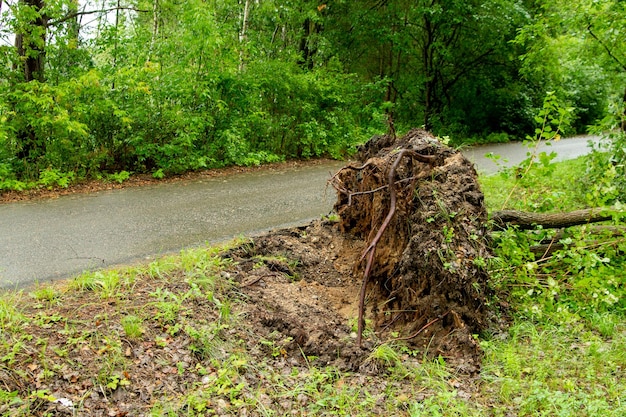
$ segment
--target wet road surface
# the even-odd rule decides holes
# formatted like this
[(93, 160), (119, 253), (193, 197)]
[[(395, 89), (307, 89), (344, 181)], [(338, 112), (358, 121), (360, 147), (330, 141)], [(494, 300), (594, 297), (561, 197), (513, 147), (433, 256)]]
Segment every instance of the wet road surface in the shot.
[[(496, 173), (500, 167), (498, 163), (507, 166), (511, 166), (516, 165), (528, 157), (529, 149), (520, 143), (504, 143), (502, 144), (492, 144), (473, 147), (462, 151), (467, 158), (474, 162), (478, 171), (487, 174)], [(553, 151), (557, 153), (556, 161), (571, 159), (581, 156), (589, 152), (588, 141), (596, 142), (601, 138), (593, 136), (577, 136), (553, 142), (548, 146), (544, 141), (540, 145), (537, 152), (545, 152), (549, 154)], [(489, 153), (502, 156), (497, 163), (485, 156)]]
[[(16, 288), (31, 283), (63, 278), (88, 270), (153, 258), (159, 255), (210, 242), (223, 241), (239, 235), (250, 235), (264, 230), (302, 223), (329, 213), (335, 200), (334, 190), (326, 187), (326, 180), (346, 162), (333, 161), (313, 166), (293, 167), (178, 183), (162, 184), (62, 197), (51, 200), (12, 203), (0, 205), (0, 288)], [(464, 150), (465, 155), (476, 164), (478, 171), (491, 173), (499, 167), (484, 155), (489, 152), (499, 153), (512, 165), (526, 158), (527, 149), (520, 144), (500, 144)], [(572, 158), (588, 152), (587, 137), (562, 140), (545, 150), (557, 152), (560, 159)]]

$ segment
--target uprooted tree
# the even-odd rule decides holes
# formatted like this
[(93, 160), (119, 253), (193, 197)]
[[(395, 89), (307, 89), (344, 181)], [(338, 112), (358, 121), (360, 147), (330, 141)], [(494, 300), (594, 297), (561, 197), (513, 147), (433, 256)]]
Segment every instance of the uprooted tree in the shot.
[(339, 216), (341, 229), (368, 242), (358, 267), (363, 276), (359, 306), (358, 339), (360, 344), (364, 325), (365, 301), (367, 296), (375, 328), (394, 332), (402, 329), (398, 338), (417, 340), (418, 336), (427, 344), (433, 337), (438, 340), (436, 348), (445, 349), (446, 344), (473, 346), (472, 334), (484, 329), (488, 321), (488, 312), (485, 304), (488, 288), (485, 261), (491, 254), (487, 231), (487, 215), (474, 166), (459, 153), (442, 144), (426, 131), (415, 129), (396, 142), (391, 136), (376, 137), (366, 144), (360, 153), (363, 164), (359, 166), (350, 165), (339, 171), (330, 181), (339, 193), (335, 209)]
[(340, 218), (340, 230), (363, 240), (366, 246), (354, 270), (362, 276), (360, 295), (357, 344), (361, 344), (366, 317), (371, 319), (377, 331), (446, 353), (453, 351), (471, 357), (478, 352), (473, 336), (487, 328), (493, 315), (487, 305), (489, 291), (486, 261), (491, 255), (490, 224), (500, 228), (514, 223), (522, 229), (538, 224), (548, 227), (562, 227), (604, 220), (608, 218), (596, 209), (555, 215), (545, 215), (512, 211), (492, 212), (492, 222), (488, 223), (488, 216), (473, 164), (460, 153), (444, 145), (426, 131), (415, 129), (398, 139), (390, 135), (374, 137), (359, 151), (360, 164), (347, 165), (329, 180), (338, 193), (335, 209)]

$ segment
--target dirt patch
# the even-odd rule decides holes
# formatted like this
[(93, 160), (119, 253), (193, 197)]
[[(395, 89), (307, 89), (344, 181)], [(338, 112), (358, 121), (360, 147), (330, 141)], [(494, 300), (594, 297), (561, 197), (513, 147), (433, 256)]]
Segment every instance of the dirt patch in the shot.
[(318, 362), (345, 370), (357, 370), (370, 350), (358, 348), (354, 343), (355, 335), (350, 323), (356, 316), (358, 285), (352, 274), (352, 268), (363, 247), (361, 241), (343, 235), (335, 223), (319, 221), (305, 227), (282, 230), (256, 238), (249, 244), (225, 254), (237, 263), (236, 278), (247, 298), (246, 315), (258, 333), (257, 337), (282, 341), (284, 349), (292, 358), (302, 360), (302, 354), (316, 357)]

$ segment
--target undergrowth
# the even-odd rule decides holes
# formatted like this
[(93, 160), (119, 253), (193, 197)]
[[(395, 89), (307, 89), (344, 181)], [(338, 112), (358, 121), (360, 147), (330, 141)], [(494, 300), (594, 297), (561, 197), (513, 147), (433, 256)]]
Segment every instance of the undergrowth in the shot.
[(591, 185), (580, 178), (589, 165), (589, 156), (559, 163), (552, 162), (553, 156), (541, 154), (536, 164), (522, 173), (519, 166), (481, 180), (490, 211), (502, 209), (549, 212), (564, 212), (584, 208), (597, 207), (612, 216), (612, 220), (601, 225), (584, 225), (558, 230), (544, 229), (539, 226), (529, 232), (513, 228), (493, 233), (495, 256), (492, 260), (492, 284), (499, 295), (495, 301), (504, 307), (513, 322), (506, 333), (483, 337), (481, 344), (485, 352), (483, 374), (483, 392), (493, 394), (491, 411), (492, 415), (566, 415), (570, 416), (623, 415), (626, 411), (626, 384), (620, 376), (626, 364), (624, 345), (626, 341), (626, 227), (623, 206), (613, 193), (610, 184), (598, 182)]

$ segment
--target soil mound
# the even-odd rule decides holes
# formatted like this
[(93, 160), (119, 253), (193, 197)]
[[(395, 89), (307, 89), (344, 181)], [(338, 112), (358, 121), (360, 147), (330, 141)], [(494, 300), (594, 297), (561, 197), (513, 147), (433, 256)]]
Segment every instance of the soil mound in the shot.
[(473, 336), (487, 328), (490, 315), (485, 302), (489, 294), (485, 262), (491, 255), (486, 227), (487, 214), (473, 165), (459, 153), (444, 145), (424, 130), (413, 130), (399, 140), (386, 136), (375, 137), (361, 149), (362, 163), (347, 166), (334, 175), (329, 182), (338, 190), (336, 209), (340, 221), (316, 221), (306, 226), (270, 232), (224, 254), (235, 262), (234, 276), (246, 298), (245, 314), (254, 329), (253, 339), (270, 340), (282, 355), (296, 362), (311, 355), (320, 363), (336, 366), (340, 369), (367, 371), (368, 356), (375, 345), (391, 341), (401, 341), (424, 356), (442, 356), (460, 372), (472, 373), (479, 369), (481, 352)]
[[(380, 338), (385, 339), (395, 336), (424, 348), (428, 347), (431, 353), (478, 359), (479, 350), (472, 335), (486, 329), (488, 314), (485, 301), (488, 290), (485, 260), (491, 256), (487, 234), (487, 214), (473, 165), (459, 153), (441, 143), (426, 131), (415, 129), (396, 141), (390, 136), (375, 137), (359, 151), (363, 164), (346, 166), (330, 180), (339, 193), (335, 209), (340, 217), (340, 230), (366, 242), (356, 270), (362, 277), (360, 300), (361, 316), (367, 304), (366, 318), (373, 318), (373, 326)], [(364, 328), (364, 317), (360, 317), (360, 328)]]

